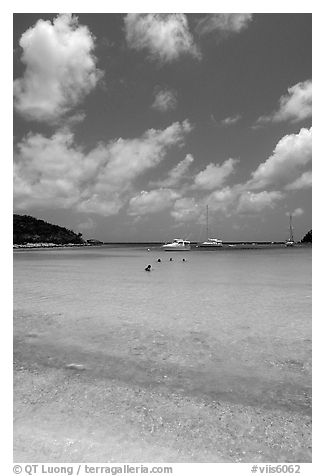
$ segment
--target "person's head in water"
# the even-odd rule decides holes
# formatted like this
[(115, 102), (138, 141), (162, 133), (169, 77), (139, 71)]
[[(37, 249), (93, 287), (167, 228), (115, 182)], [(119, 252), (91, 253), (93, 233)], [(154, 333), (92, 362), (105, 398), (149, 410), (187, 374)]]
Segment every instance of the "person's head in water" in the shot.
[(144, 269), (147, 271), (151, 271), (151, 265), (150, 264)]
[(157, 262), (161, 262), (161, 259), (159, 258), (158, 257)]
[(184, 258), (181, 260), (184, 262), (187, 260)]
[(172, 257), (171, 259), (170, 257), (169, 261), (173, 261)]

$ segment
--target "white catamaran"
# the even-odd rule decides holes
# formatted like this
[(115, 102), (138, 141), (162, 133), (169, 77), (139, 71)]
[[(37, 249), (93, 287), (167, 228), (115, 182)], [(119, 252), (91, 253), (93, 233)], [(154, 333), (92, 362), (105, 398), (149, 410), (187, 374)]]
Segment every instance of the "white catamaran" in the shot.
[(208, 204), (206, 207), (206, 241), (198, 243), (197, 247), (200, 248), (218, 248), (223, 246), (223, 244), (222, 240), (215, 238), (209, 238), (209, 225), (208, 208)]

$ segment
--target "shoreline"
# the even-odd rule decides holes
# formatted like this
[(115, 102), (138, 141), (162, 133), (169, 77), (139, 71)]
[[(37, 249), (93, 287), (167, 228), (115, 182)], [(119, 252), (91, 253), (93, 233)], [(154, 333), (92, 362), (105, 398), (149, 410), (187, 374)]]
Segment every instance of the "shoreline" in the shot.
[[(141, 247), (145, 248), (150, 246), (153, 248), (159, 248), (165, 243), (161, 242), (149, 242), (147, 243), (143, 242), (135, 243), (132, 242), (128, 243), (104, 243), (100, 244), (84, 243), (80, 244), (70, 243), (65, 244), (47, 243), (37, 243), (13, 244), (13, 250), (24, 249), (63, 248), (102, 247)], [(269, 249), (288, 248), (285, 244), (285, 242), (224, 242), (223, 247), (209, 248), (210, 247), (202, 248), (197, 248), (197, 242), (192, 242), (191, 251), (219, 251), (237, 249)], [(292, 248), (296, 249), (299, 248), (312, 248), (312, 243), (296, 243)]]
[(76, 247), (86, 247), (95, 246), (99, 246), (101, 245), (96, 245), (84, 243), (82, 244), (69, 243), (65, 244), (47, 243), (28, 243), (24, 244), (13, 244), (13, 250), (20, 249), (43, 248), (55, 248)]

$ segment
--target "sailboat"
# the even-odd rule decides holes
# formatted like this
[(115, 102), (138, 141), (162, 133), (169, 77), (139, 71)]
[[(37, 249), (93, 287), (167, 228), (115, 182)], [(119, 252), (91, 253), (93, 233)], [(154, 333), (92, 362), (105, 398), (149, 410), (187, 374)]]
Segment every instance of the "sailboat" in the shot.
[(288, 247), (293, 247), (295, 244), (293, 235), (292, 220), (292, 214), (290, 214), (289, 217), (289, 238), (290, 239), (286, 240), (285, 245)]
[(206, 207), (206, 241), (199, 243), (198, 243), (197, 247), (200, 248), (218, 248), (223, 246), (223, 241), (215, 238), (209, 238), (209, 215), (208, 204)]

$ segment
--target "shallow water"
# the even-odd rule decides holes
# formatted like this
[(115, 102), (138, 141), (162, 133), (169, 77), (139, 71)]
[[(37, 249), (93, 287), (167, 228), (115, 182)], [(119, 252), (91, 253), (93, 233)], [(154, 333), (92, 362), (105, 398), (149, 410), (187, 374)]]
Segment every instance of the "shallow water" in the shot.
[[(146, 248), (136, 247), (115, 248), (103, 246), (94, 248), (77, 248), (26, 250), (14, 251), (14, 325), (16, 358), (22, 363), (62, 368), (73, 362), (84, 365), (89, 378), (111, 378), (143, 387), (157, 388), (167, 392), (177, 392), (210, 400), (220, 400), (268, 408), (282, 408), (310, 415), (311, 379), (311, 250), (299, 248), (287, 249), (226, 250), (165, 253), (153, 248), (149, 253)], [(149, 274), (143, 270), (149, 262), (154, 268)]]

